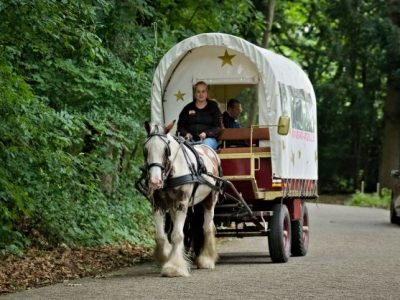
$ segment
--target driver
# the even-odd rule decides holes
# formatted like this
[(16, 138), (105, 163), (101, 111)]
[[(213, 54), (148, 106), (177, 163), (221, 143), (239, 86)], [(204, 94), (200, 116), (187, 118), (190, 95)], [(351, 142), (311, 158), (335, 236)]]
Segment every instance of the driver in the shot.
[(221, 113), (216, 102), (208, 99), (208, 87), (206, 83), (202, 81), (195, 83), (194, 90), (194, 101), (186, 105), (180, 113), (177, 128), (178, 134), (185, 137), (186, 139), (194, 141), (199, 141), (209, 146), (215, 150), (218, 146), (217, 138), (222, 126), (222, 118)]

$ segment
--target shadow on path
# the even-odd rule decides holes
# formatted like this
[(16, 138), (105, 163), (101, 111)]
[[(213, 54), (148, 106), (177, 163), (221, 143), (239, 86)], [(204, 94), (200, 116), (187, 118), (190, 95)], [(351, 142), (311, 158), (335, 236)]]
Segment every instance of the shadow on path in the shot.
[(224, 264), (267, 264), (272, 263), (270, 256), (262, 252), (231, 252), (229, 253), (221, 253), (220, 256), (219, 260), (217, 264), (223, 265)]

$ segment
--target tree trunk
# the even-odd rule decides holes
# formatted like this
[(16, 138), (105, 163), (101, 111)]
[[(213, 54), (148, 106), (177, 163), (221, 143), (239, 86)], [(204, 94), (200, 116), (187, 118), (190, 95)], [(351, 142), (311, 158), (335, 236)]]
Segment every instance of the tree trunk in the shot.
[(274, 10), (276, 1), (274, 0), (269, 0), (268, 3), (266, 14), (266, 28), (264, 32), (262, 43), (262, 46), (267, 49), (268, 48), (269, 40), (271, 34), (271, 30), (273, 22), (274, 14)]
[(393, 188), (395, 183), (394, 179), (390, 177), (390, 171), (393, 169), (400, 169), (400, 82), (395, 80), (388, 81), (387, 95), (384, 112), (384, 119), (385, 123), (384, 128), (384, 135), (383, 148), (380, 169), (380, 182), (382, 187)]
[[(384, 187), (393, 188), (395, 182), (390, 176), (390, 171), (393, 169), (400, 169), (400, 79), (393, 74), (400, 69), (400, 60), (397, 49), (388, 49), (388, 60), (389, 70), (387, 88), (387, 96), (384, 108), (384, 135), (382, 155), (379, 175), (381, 186)], [(391, 0), (389, 3), (389, 17), (396, 29), (396, 33), (389, 37), (399, 39), (400, 37), (400, 0)]]

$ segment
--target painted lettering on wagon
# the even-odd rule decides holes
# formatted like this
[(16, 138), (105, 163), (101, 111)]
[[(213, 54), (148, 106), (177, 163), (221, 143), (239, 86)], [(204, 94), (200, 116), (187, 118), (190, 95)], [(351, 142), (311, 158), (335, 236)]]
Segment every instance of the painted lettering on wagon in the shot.
[(307, 141), (310, 142), (314, 142), (315, 140), (315, 136), (313, 132), (309, 132), (293, 129), (292, 128), (291, 134), (292, 138), (299, 140)]

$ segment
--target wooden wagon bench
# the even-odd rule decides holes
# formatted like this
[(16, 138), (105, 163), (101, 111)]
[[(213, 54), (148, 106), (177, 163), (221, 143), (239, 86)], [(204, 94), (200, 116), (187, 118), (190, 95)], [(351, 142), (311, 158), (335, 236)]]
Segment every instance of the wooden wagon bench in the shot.
[[(222, 142), (222, 148), (218, 149), (218, 153), (231, 153), (266, 152), (270, 152), (270, 147), (259, 147), (259, 140), (269, 140), (269, 128), (223, 128), (218, 138), (219, 141)], [(226, 141), (243, 141), (248, 144), (248, 147), (242, 147), (244, 146), (236, 147), (226, 146)]]

